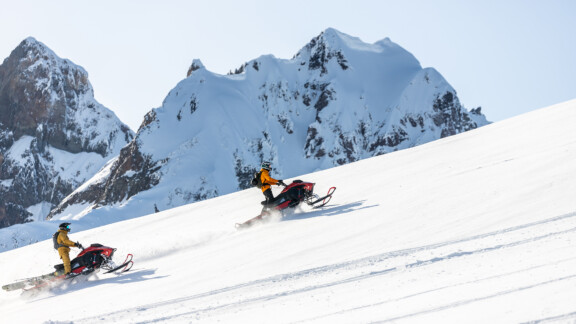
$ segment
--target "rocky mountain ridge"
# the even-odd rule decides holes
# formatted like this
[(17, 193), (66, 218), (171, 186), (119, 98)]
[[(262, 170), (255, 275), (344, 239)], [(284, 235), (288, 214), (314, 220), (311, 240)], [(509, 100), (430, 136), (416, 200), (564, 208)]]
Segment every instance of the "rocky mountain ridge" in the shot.
[(114, 113), (96, 101), (86, 71), (70, 61), (59, 57), (45, 45), (30, 37), (21, 42), (0, 66), (0, 227), (44, 219), (50, 210), (81, 184), (95, 174), (111, 158), (119, 154), (120, 149), (132, 140), (134, 133), (116, 117)]
[(233, 73), (225, 76), (209, 72), (199, 60), (193, 60), (187, 78), (178, 83), (165, 99), (162, 106), (149, 112), (132, 142), (122, 149), (118, 158), (63, 201), (49, 216), (57, 219), (100, 215), (121, 208), (125, 218), (135, 217), (248, 188), (250, 179), (262, 160), (272, 161), (274, 177), (284, 179), (411, 147), (488, 124), (479, 108), (468, 111), (460, 103), (456, 92), (436, 70), (422, 67), (413, 55), (387, 38), (372, 45), (330, 28), (313, 39), (290, 60), (278, 59), (270, 55), (265, 55), (244, 64)]

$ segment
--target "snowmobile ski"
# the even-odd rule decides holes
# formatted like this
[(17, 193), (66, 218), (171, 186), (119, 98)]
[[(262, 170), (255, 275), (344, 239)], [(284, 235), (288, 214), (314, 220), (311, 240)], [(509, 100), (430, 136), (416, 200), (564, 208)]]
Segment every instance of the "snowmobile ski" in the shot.
[(72, 274), (68, 276), (63, 274), (59, 275), (55, 275), (54, 273), (44, 275), (30, 278), (10, 284), (3, 286), (2, 288), (7, 291), (11, 291), (21, 289), (24, 291), (28, 291), (37, 290), (55, 283), (61, 281), (68, 279), (72, 279), (76, 277), (81, 274)]
[(54, 276), (42, 280), (36, 283), (34, 286), (30, 287), (25, 287), (21, 289), (25, 292), (39, 291), (43, 288), (65, 281), (63, 280), (71, 279), (75, 278), (78, 275), (69, 276), (71, 277), (66, 277), (66, 275), (62, 274), (63, 275)]
[[(316, 198), (316, 200), (312, 201), (307, 201), (308, 205), (313, 206), (313, 210), (314, 209), (320, 208), (326, 205), (331, 200), (332, 196), (336, 189), (336, 187), (332, 187), (328, 190), (327, 195), (326, 195), (322, 197)], [(319, 202), (323, 202), (321, 204), (317, 205)]]
[(45, 280), (50, 279), (54, 277), (54, 276), (53, 272), (49, 274), (27, 278), (13, 283), (2, 286), (2, 289), (6, 291), (11, 291), (25, 288), (28, 286), (33, 286), (38, 284), (44, 281)]
[(125, 261), (120, 265), (112, 269), (105, 272), (103, 273), (105, 274), (115, 272), (123, 268), (123, 270), (118, 273), (121, 273), (126, 272), (130, 270), (131, 269), (133, 265), (133, 261), (132, 260), (133, 256), (132, 254), (128, 254), (126, 257)]
[(261, 214), (246, 221), (242, 223), (236, 223), (235, 226), (237, 230), (245, 229), (253, 226), (257, 224), (261, 224), (266, 222), (268, 219), (269, 213), (263, 210), (262, 214)]

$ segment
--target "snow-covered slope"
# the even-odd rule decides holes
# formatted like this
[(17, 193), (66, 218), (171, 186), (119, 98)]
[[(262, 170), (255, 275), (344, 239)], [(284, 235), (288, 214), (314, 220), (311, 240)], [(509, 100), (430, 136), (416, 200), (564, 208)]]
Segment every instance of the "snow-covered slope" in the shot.
[(460, 105), (455, 91), (438, 72), (431, 68), (423, 69), (413, 55), (388, 39), (369, 44), (333, 29), (328, 29), (302, 48), (291, 60), (278, 59), (270, 55), (262, 56), (243, 65), (232, 75), (223, 76), (208, 71), (198, 59), (193, 62), (188, 77), (180, 82), (166, 97), (163, 106), (148, 113), (133, 142), (123, 150), (116, 162), (67, 198), (52, 213), (56, 220), (87, 215), (93, 218), (105, 218), (112, 212), (127, 217), (139, 217), (157, 209), (163, 210), (248, 188), (250, 179), (263, 160), (273, 161), (273, 177), (281, 179), (320, 170), (403, 149), (462, 132), (487, 124), (479, 109), (468, 111)]
[(133, 132), (117, 118), (115, 114), (95, 100), (93, 90), (85, 70), (70, 61), (59, 57), (42, 43), (30, 37), (23, 41), (0, 66), (0, 228), (29, 221), (43, 221), (51, 209), (81, 184), (88, 180), (125, 146), (134, 136)]
[[(0, 292), (0, 312), (4, 322), (47, 323), (63, 322), (84, 323), (361, 323), (486, 323), (553, 322), (572, 323), (576, 318), (576, 181), (576, 99), (478, 129), (413, 148), (302, 176), (306, 180), (316, 182), (319, 194), (333, 185), (338, 187), (332, 202), (322, 210), (301, 210), (281, 221), (244, 231), (235, 231), (233, 224), (258, 214), (261, 195), (255, 188), (79, 233), (75, 221), (70, 237), (84, 244), (96, 242), (118, 247), (116, 258), (121, 259), (125, 253), (134, 253), (136, 264), (132, 271), (119, 276), (98, 274), (97, 278), (25, 299), (16, 292)], [(58, 260), (49, 240), (0, 254), (0, 283), (48, 272)]]

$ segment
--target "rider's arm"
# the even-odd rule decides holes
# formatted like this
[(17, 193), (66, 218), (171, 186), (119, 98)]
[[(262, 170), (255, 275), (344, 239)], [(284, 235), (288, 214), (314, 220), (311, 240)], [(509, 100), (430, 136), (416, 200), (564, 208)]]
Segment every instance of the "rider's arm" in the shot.
[(77, 243), (70, 241), (66, 233), (63, 233), (61, 232), (58, 237), (58, 241), (57, 239), (58, 244), (63, 245), (70, 247), (74, 247), (76, 244)]

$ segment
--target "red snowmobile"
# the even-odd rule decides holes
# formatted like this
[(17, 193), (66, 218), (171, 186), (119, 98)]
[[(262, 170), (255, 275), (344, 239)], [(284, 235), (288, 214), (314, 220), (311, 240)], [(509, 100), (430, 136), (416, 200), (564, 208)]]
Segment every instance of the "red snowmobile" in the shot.
[[(122, 272), (128, 271), (133, 266), (132, 258), (132, 254), (128, 254), (124, 263), (118, 266), (111, 260), (116, 249), (101, 245), (101, 244), (96, 243), (90, 245), (90, 247), (81, 250), (77, 257), (71, 260), (72, 276), (82, 274), (86, 274), (100, 268), (107, 270), (105, 273), (113, 272), (118, 270), (124, 268)], [(57, 273), (64, 273), (64, 264), (59, 264), (54, 266)]]
[(304, 202), (315, 209), (325, 206), (331, 199), (336, 187), (331, 187), (325, 196), (320, 197), (313, 192), (315, 183), (308, 182), (304, 182), (300, 180), (294, 180), (291, 184), (287, 185), (277, 197), (270, 203), (262, 202), (263, 207), (261, 214), (243, 223), (236, 224), (237, 229), (241, 229), (249, 227), (257, 223), (265, 222), (270, 217), (272, 210), (280, 211), (281, 215), (285, 210), (295, 208), (302, 202)]
[(130, 270), (133, 264), (132, 258), (132, 254), (128, 254), (124, 262), (118, 266), (111, 260), (116, 249), (95, 243), (84, 249), (84, 247), (77, 257), (71, 260), (71, 272), (68, 276), (64, 274), (64, 264), (59, 264), (54, 266), (56, 272), (36, 277), (28, 278), (8, 285), (2, 286), (2, 290), (10, 291), (18, 289), (28, 290), (41, 288), (61, 280), (74, 278), (80, 275), (88, 275), (99, 269), (107, 270), (103, 273), (109, 273), (118, 271), (123, 272)]

